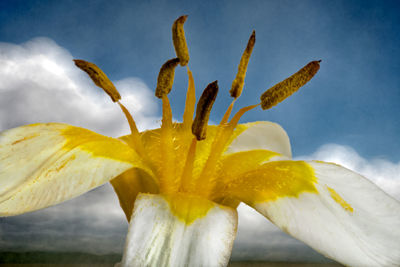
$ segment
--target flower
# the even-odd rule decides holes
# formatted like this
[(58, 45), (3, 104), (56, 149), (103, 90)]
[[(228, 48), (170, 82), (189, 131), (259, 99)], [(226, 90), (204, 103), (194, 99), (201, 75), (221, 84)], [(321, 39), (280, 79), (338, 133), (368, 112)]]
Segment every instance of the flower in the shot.
[(186, 66), (190, 60), (183, 28), (186, 16), (176, 19), (172, 28), (174, 45), (177, 57), (166, 62), (161, 68), (155, 94), (163, 101), (163, 115), (161, 128), (139, 133), (131, 114), (119, 101), (121, 97), (114, 85), (95, 64), (75, 59), (75, 64), (84, 71), (120, 106), (130, 125), (131, 133), (117, 139), (103, 136), (82, 128), (58, 123), (34, 124), (3, 131), (0, 136), (0, 216), (16, 215), (50, 206), (84, 193), (110, 180), (130, 224), (121, 266), (224, 266), (228, 263), (237, 227), (237, 206), (242, 202), (252, 207), (290, 235), (308, 244), (321, 253), (346, 265), (357, 266), (398, 266), (400, 262), (400, 204), (363, 177), (336, 164), (314, 161), (291, 161), (290, 143), (286, 133), (279, 125), (269, 122), (237, 124), (244, 113), (258, 106), (269, 109), (285, 99), (309, 81), (319, 69), (319, 61), (312, 61), (294, 75), (272, 87), (261, 96), (261, 103), (240, 109), (229, 121), (234, 102), (242, 94), (246, 71), (255, 41), (255, 31), (251, 35), (238, 67), (238, 71), (230, 92), (233, 100), (218, 126), (208, 126), (208, 118), (218, 91), (218, 82), (211, 82), (204, 91), (195, 109), (195, 89), (191, 71), (187, 68), (189, 80), (183, 123), (174, 123), (168, 97), (173, 85), (174, 71), (178, 64)]

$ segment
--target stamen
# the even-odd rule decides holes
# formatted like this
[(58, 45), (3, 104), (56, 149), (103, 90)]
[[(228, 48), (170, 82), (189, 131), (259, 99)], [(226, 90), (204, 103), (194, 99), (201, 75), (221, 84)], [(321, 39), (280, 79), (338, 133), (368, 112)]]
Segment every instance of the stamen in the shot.
[(232, 97), (237, 98), (241, 95), (243, 88), (247, 69), (249, 61), (255, 42), (255, 31), (253, 30), (252, 34), (249, 39), (247, 46), (242, 56), (238, 67), (238, 71), (235, 80), (233, 81), (230, 93)]
[(192, 173), (196, 152), (197, 138), (196, 140), (195, 136), (192, 140), (191, 144), (188, 151), (186, 160), (182, 174), (181, 181), (181, 191), (183, 192), (187, 192), (189, 191), (191, 187), (192, 177), (193, 173)]
[(178, 58), (174, 58), (174, 59), (169, 60), (165, 63), (162, 66), (159, 73), (157, 81), (157, 86), (155, 91), (155, 95), (159, 98), (163, 98), (164, 95), (168, 95), (172, 88), (174, 80), (175, 68), (178, 64), (179, 63), (179, 59)]
[(304, 67), (294, 74), (288, 78), (275, 85), (262, 94), (260, 98), (261, 100), (261, 106), (263, 110), (268, 109), (278, 104), (291, 95), (304, 85), (316, 74), (320, 67), (319, 62), (322, 62), (320, 61), (313, 61), (309, 63)]
[(87, 73), (92, 80), (96, 85), (104, 90), (111, 98), (113, 102), (116, 102), (121, 99), (121, 97), (119, 93), (113, 84), (102, 70), (94, 64), (86, 61), (82, 60), (75, 59), (74, 61), (76, 66)]
[(227, 142), (232, 134), (232, 129), (227, 125), (220, 125), (217, 130), (215, 137), (210, 150), (210, 153), (200, 175), (195, 182), (195, 188), (202, 194), (207, 197), (212, 193), (210, 189), (215, 188), (215, 183), (217, 182), (215, 178), (215, 173), (218, 160), (221, 156)]
[(231, 103), (224, 115), (219, 125), (221, 125), (226, 124), (229, 118), (233, 108), (235, 101), (241, 94), (243, 90), (244, 82), (250, 57), (255, 43), (255, 31), (253, 30), (252, 34), (249, 39), (248, 43), (244, 52), (243, 53), (238, 67), (238, 71), (235, 79), (232, 83), (231, 89), (230, 92), (231, 96), (235, 98), (234, 99)]
[(234, 104), (236, 100), (236, 97), (231, 103), (224, 115), (219, 125), (221, 126), (227, 123), (228, 120), (232, 111)]
[(172, 113), (170, 103), (167, 95), (163, 95), (162, 98), (163, 105), (162, 106), (163, 115), (162, 119), (160, 143), (162, 163), (161, 164), (160, 186), (160, 190), (164, 192), (169, 192), (173, 191), (176, 187), (175, 181), (173, 180), (175, 177), (173, 169), (175, 165), (175, 155), (173, 145), (173, 134)]
[(122, 110), (128, 121), (132, 134), (139, 134), (139, 132), (136, 125), (135, 120), (134, 122), (133, 118), (127, 109), (123, 104), (118, 101), (119, 102), (117, 102)]
[(189, 60), (189, 54), (185, 36), (185, 34), (183, 26), (188, 16), (187, 15), (179, 17), (177, 20), (176, 19), (172, 27), (172, 34), (173, 42), (177, 57), (179, 58), (181, 66), (186, 66)]
[(261, 104), (258, 104), (246, 107), (239, 110), (234, 116), (228, 124), (224, 123), (219, 125), (211, 150), (210, 154), (208, 158), (198, 179), (197, 183), (196, 188), (200, 188), (199, 191), (209, 195), (212, 194), (210, 188), (216, 188), (215, 183), (220, 182), (215, 180), (215, 175), (217, 163), (223, 152), (236, 127), (241, 116), (246, 112), (260, 105)]
[(163, 114), (162, 121), (161, 129), (172, 129), (172, 112), (170, 103), (167, 95), (163, 95), (162, 99), (163, 107), (162, 105), (162, 110)]
[(119, 93), (113, 84), (102, 70), (94, 64), (83, 60), (74, 60), (76, 66), (85, 71), (96, 85), (104, 90), (111, 98), (113, 102), (117, 102), (124, 114), (128, 121), (130, 127), (132, 139), (133, 144), (129, 144), (140, 156), (145, 157), (145, 153), (143, 144), (141, 140), (140, 134), (138, 130), (135, 122), (133, 118), (129, 112), (123, 104), (118, 101), (122, 98)]
[(192, 125), (192, 132), (196, 137), (198, 141), (202, 140), (206, 138), (206, 132), (210, 113), (218, 92), (218, 85), (217, 81), (213, 81), (215, 82), (210, 83), (203, 92), (198, 102), (196, 112), (196, 116)]
[(262, 104), (258, 103), (260, 104), (257, 104), (245, 107), (240, 109), (234, 116), (229, 123), (229, 125), (232, 130), (232, 132), (237, 125), (243, 114), (252, 109)]
[(183, 127), (187, 130), (189, 130), (192, 124), (195, 107), (196, 100), (195, 91), (195, 87), (192, 72), (187, 67), (188, 81), (188, 88), (186, 97), (185, 108), (183, 116)]

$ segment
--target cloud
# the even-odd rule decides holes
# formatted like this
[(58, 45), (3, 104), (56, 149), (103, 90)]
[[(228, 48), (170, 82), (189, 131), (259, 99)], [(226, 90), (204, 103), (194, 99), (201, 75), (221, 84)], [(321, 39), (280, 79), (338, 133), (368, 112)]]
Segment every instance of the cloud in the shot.
[(4, 218), (0, 218), (0, 247), (2, 251), (54, 251), (77, 252), (85, 252), (97, 254), (118, 253), (122, 253), (128, 225), (122, 210), (119, 206), (118, 200), (111, 186), (107, 184), (83, 195), (79, 197), (49, 208), (13, 217)]
[[(88, 76), (74, 65), (71, 54), (49, 38), (36, 38), (22, 44), (0, 43), (0, 131), (26, 124), (41, 122), (61, 122), (83, 127), (111, 136), (118, 136), (130, 132), (125, 118), (118, 106), (99, 88), (94, 85)], [(0, 249), (7, 250), (83, 251), (97, 253), (122, 252), (127, 226), (125, 217), (119, 206), (117, 198), (109, 184), (65, 203), (39, 211), (11, 218), (0, 218)], [(129, 77), (114, 82), (122, 96), (122, 101), (133, 115), (140, 129), (156, 128), (159, 118), (155, 117), (157, 110), (156, 99), (145, 83), (138, 78)]]
[(394, 163), (384, 158), (380, 158), (366, 159), (360, 156), (352, 147), (335, 144), (325, 144), (319, 148), (316, 152), (309, 156), (302, 156), (297, 159), (316, 159), (324, 161), (336, 163), (356, 172), (361, 174), (376, 184), (385, 191), (396, 199), (400, 200), (400, 162)]
[[(91, 129), (102, 134), (116, 136), (129, 133), (128, 124), (117, 104), (112, 103), (108, 96), (92, 83), (86, 74), (73, 65), (72, 54), (48, 38), (36, 38), (20, 45), (6, 43), (0, 43), (0, 96), (0, 130), (3, 130), (25, 124), (40, 122), (62, 122)], [(122, 80), (114, 82), (122, 96), (122, 101), (132, 113), (140, 129), (156, 128), (158, 120), (155, 116), (157, 109), (156, 99), (145, 83), (138, 78), (129, 77)]]

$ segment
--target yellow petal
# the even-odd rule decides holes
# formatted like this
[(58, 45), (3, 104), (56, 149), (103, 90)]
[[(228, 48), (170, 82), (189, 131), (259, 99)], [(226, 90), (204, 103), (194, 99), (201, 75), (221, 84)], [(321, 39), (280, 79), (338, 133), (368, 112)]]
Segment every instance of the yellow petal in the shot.
[(248, 172), (258, 168), (262, 165), (269, 161), (273, 160), (277, 160), (285, 158), (280, 154), (275, 152), (259, 149), (261, 150), (255, 150), (245, 151), (229, 154), (224, 155), (221, 159), (220, 165), (218, 163), (218, 168), (216, 180), (217, 182), (216, 187), (212, 196), (213, 201), (217, 202), (217, 203), (235, 208), (240, 204), (240, 201), (226, 194), (226, 186), (232, 183), (232, 181), (237, 182), (236, 180), (240, 177)]
[(146, 172), (137, 168), (133, 168), (126, 171), (110, 181), (118, 197), (120, 205), (124, 212), (128, 221), (130, 221), (134, 205), (136, 198), (139, 193), (150, 193), (155, 194), (159, 193), (159, 189), (157, 184), (151, 176)]
[(241, 175), (247, 172), (255, 169), (266, 163), (272, 159), (278, 158), (281, 159), (282, 155), (278, 153), (272, 151), (264, 150), (258, 149), (260, 150), (254, 150), (239, 152), (231, 154), (226, 155), (221, 158), (219, 177), (224, 177), (224, 181), (228, 182), (229, 181), (235, 178), (237, 178)]
[(0, 134), (0, 216), (6, 216), (15, 215), (39, 209), (62, 202), (86, 192), (106, 182), (132, 167), (142, 168), (149, 171), (135, 152), (126, 144), (120, 140), (103, 136), (85, 129), (64, 124), (51, 123), (49, 124), (36, 124), (19, 127), (5, 131)]
[(272, 161), (242, 174), (236, 179), (229, 181), (224, 190), (228, 196), (232, 196), (250, 205), (254, 205), (260, 202), (276, 201), (281, 198), (290, 197), (297, 197), (306, 192), (316, 194), (317, 192), (315, 185), (317, 181), (312, 169), (309, 165), (301, 161)]
[[(285, 131), (279, 125), (269, 122), (256, 122), (254, 123), (239, 124), (233, 133), (226, 142), (225, 152), (220, 160), (233, 153), (260, 149), (269, 151), (269, 153), (275, 152), (286, 157), (291, 157), (289, 140)], [(141, 139), (145, 152), (149, 159), (153, 164), (155, 176), (158, 177), (161, 172), (161, 168), (163, 161), (160, 151), (160, 143), (161, 133), (159, 128), (141, 133)], [(196, 180), (200, 175), (207, 160), (210, 154), (215, 135), (218, 128), (217, 126), (207, 126), (207, 138), (197, 143), (196, 150), (196, 158), (193, 166), (192, 181)], [(186, 159), (189, 148), (192, 142), (193, 137), (182, 124), (173, 124), (172, 136), (175, 158), (178, 159)], [(185, 160), (175, 160), (174, 175), (170, 177), (168, 183), (172, 186), (179, 185), (181, 176), (184, 168)], [(134, 147), (133, 141), (131, 136), (125, 136), (120, 138)]]
[(321, 162), (286, 161), (268, 163), (253, 171), (248, 172), (228, 186), (231, 195), (253, 207), (287, 233), (304, 242), (324, 255), (337, 261), (347, 266), (397, 266), (400, 262), (400, 202), (392, 198), (362, 176), (338, 165)]

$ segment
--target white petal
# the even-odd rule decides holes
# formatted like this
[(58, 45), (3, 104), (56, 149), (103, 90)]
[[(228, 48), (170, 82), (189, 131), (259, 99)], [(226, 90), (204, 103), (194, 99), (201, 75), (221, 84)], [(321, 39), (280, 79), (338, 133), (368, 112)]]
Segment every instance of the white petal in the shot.
[(275, 123), (264, 121), (255, 122), (237, 125), (237, 131), (242, 131), (233, 141), (228, 148), (225, 153), (232, 153), (251, 150), (256, 150), (263, 149), (273, 151), (281, 154), (291, 159), (291, 148), (289, 139), (287, 134), (283, 128), (279, 125)]
[(59, 203), (65, 200), (75, 197), (107, 182), (121, 173), (133, 167), (141, 167), (141, 160), (129, 146), (119, 140), (99, 135), (88, 130), (64, 124), (50, 123), (52, 124), (38, 124), (19, 127), (0, 133), (0, 216), (6, 216), (15, 215), (35, 210)]
[(346, 265), (353, 266), (400, 266), (400, 203), (388, 195), (368, 180), (353, 172), (338, 165), (320, 162), (310, 162), (309, 164), (314, 170), (317, 181), (315, 185), (318, 192), (314, 193), (302, 193), (297, 197), (284, 197), (274, 201), (255, 204), (253, 207), (272, 221), (286, 232), (308, 244), (321, 253)]
[(214, 203), (205, 199), (199, 199), (175, 202), (174, 205), (182, 204), (184, 209), (190, 209), (197, 208), (192, 204), (197, 203), (201, 206), (205, 205), (211, 207), (207, 213), (191, 222), (183, 220), (171, 210), (171, 202), (164, 196), (160, 195), (140, 194), (135, 203), (134, 209), (129, 228), (124, 255), (121, 266), (155, 266), (159, 267), (168, 266), (178, 267), (183, 266), (189, 266), (193, 267), (202, 266), (206, 267), (221, 266), (225, 266), (228, 264), (234, 239), (236, 234), (237, 222), (237, 214), (236, 210), (223, 206)]

